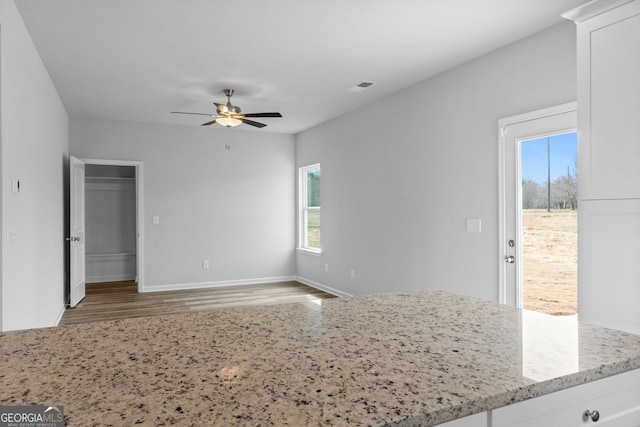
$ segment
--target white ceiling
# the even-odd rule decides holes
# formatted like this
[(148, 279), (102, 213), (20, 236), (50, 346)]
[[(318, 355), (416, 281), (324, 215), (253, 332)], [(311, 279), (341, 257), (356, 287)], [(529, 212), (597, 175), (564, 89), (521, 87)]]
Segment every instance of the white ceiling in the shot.
[[(258, 132), (296, 133), (374, 101), (433, 75), (561, 22), (560, 14), (588, 0), (226, 0), (15, 0), (27, 27), (70, 116), (198, 126), (208, 117), (173, 115), (170, 111), (214, 112), (213, 101), (224, 102), (223, 88), (236, 89), (233, 101), (245, 112), (281, 112), (284, 118), (257, 119), (269, 125)], [(360, 94), (347, 90), (362, 81), (373, 81), (375, 85)], [(239, 129), (250, 130), (250, 126), (242, 125)]]

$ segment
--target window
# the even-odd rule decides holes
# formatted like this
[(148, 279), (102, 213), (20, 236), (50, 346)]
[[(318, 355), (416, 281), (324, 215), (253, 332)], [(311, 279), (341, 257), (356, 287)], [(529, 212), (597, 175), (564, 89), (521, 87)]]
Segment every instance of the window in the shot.
[(321, 252), (321, 218), (320, 195), (320, 164), (316, 164), (300, 168), (299, 182), (300, 194), (300, 214), (299, 218), (300, 230), (299, 236), (301, 249), (317, 252)]

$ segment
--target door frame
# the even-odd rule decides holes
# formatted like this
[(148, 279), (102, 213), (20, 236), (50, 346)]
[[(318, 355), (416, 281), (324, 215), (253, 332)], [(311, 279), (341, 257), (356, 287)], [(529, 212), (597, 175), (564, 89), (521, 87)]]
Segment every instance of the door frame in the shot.
[[(499, 302), (502, 304), (507, 304), (507, 285), (507, 264), (504, 257), (508, 255), (506, 238), (507, 236), (507, 216), (506, 212), (507, 208), (506, 179), (506, 157), (507, 128), (512, 125), (553, 116), (577, 111), (577, 103), (576, 101), (513, 116), (504, 118), (498, 120), (498, 197), (499, 201), (498, 216), (499, 221), (498, 226), (498, 273), (499, 271), (498, 292)], [(517, 246), (520, 247), (519, 241)]]
[(144, 292), (144, 238), (144, 209), (143, 205), (144, 198), (143, 171), (144, 169), (142, 161), (101, 159), (89, 158), (82, 158), (86, 165), (130, 166), (135, 168), (136, 207), (136, 231), (137, 235), (136, 242), (136, 263), (137, 289), (139, 293)]

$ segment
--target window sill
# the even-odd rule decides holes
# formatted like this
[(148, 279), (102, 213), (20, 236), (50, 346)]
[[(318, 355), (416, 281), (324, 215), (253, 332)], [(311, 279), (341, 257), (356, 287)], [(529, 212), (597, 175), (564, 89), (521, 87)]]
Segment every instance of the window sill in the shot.
[(300, 253), (315, 256), (322, 256), (322, 251), (320, 250), (316, 250), (305, 248), (296, 248), (297, 252)]

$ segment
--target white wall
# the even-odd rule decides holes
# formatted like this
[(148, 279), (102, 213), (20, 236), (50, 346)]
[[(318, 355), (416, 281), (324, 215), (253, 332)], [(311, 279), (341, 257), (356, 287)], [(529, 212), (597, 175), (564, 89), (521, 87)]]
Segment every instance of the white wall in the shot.
[[(498, 297), (498, 149), (497, 122), (500, 118), (576, 100), (576, 40), (574, 23), (566, 22), (429, 79), (366, 107), (299, 134), (296, 139), (296, 166), (320, 162), (322, 169), (322, 257), (297, 254), (297, 273), (306, 280), (353, 294), (358, 294), (428, 287), (444, 289), (496, 301)], [(465, 233), (465, 218), (482, 218), (482, 234)], [(356, 278), (349, 277), (353, 268)]]
[[(76, 157), (144, 161), (144, 242), (145, 290), (160, 290), (242, 282), (266, 281), (295, 277), (295, 164), (294, 136), (222, 128), (214, 126), (205, 128), (80, 119), (72, 119), (70, 123), (70, 153)], [(209, 260), (212, 266), (207, 270), (202, 269), (201, 260)], [(152, 225), (152, 216), (160, 216), (160, 224)]]
[[(0, 0), (0, 77), (2, 173), (2, 283), (2, 330), (22, 329), (54, 325), (64, 309), (65, 298), (64, 271), (65, 256), (64, 219), (65, 170), (68, 147), (68, 117), (52, 82), (36, 50), (13, 1)], [(20, 179), (21, 191), (15, 195), (9, 192), (11, 177)], [(7, 229), (15, 233), (15, 242), (7, 242)]]

